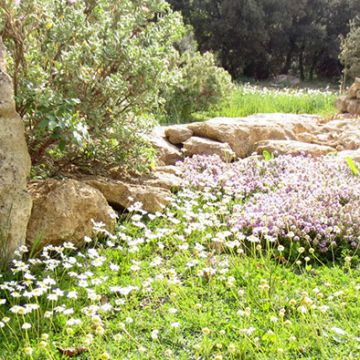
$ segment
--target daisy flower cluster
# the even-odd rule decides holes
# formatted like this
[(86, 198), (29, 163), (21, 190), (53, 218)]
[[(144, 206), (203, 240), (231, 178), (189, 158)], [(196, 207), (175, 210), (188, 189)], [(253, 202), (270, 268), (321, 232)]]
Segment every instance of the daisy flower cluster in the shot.
[(276, 97), (289, 96), (300, 97), (304, 95), (317, 96), (323, 96), (321, 97), (330, 96), (334, 96), (334, 95), (338, 96), (338, 92), (328, 87), (320, 89), (308, 88), (300, 88), (286, 87), (276, 88), (272, 87), (264, 86), (253, 85), (249, 83), (244, 83), (241, 88), (242, 92), (246, 95), (249, 94), (263, 96), (269, 96)]
[[(135, 203), (127, 213), (121, 214), (115, 234), (107, 233), (101, 223), (93, 223), (100, 237), (94, 239), (84, 238), (84, 248), (78, 249), (70, 242), (57, 246), (47, 246), (37, 258), (31, 258), (25, 246), (18, 250), (9, 270), (0, 274), (0, 359), (52, 359), (74, 357), (89, 359), (226, 359), (255, 358), (274, 359), (311, 358), (352, 357), (360, 348), (360, 329), (357, 315), (360, 304), (360, 274), (355, 262), (359, 193), (358, 180), (346, 166), (332, 159), (281, 156), (270, 161), (252, 158), (228, 164), (215, 157), (196, 156), (177, 166), (184, 186), (173, 197), (172, 205), (154, 214), (144, 211), (140, 203)], [(349, 251), (338, 267), (318, 266), (318, 259), (336, 253), (337, 247)]]

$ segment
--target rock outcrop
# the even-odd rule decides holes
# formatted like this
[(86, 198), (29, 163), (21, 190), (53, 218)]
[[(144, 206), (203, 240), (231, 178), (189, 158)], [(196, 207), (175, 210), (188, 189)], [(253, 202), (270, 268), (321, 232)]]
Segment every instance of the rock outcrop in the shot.
[(349, 89), (347, 95), (340, 97), (337, 101), (336, 105), (338, 110), (342, 113), (348, 113), (356, 115), (360, 115), (360, 78), (356, 78), (355, 81)]
[[(176, 175), (176, 170), (175, 171), (175, 172), (170, 172), (173, 170), (168, 168), (169, 169), (161, 170), (161, 169), (162, 168), (158, 169), (149, 176), (142, 180), (143, 185), (147, 185), (153, 187), (157, 187), (163, 189), (171, 190), (176, 191), (181, 187), (181, 178), (180, 178)], [(177, 168), (174, 166), (175, 169)]]
[(113, 180), (101, 177), (89, 177), (82, 179), (82, 181), (94, 188), (98, 189), (104, 196), (110, 205), (119, 210), (127, 209), (135, 203), (140, 201), (142, 204), (142, 208), (147, 211), (153, 213), (158, 211), (162, 211), (171, 200), (171, 192), (165, 188), (167, 186), (159, 187), (143, 184), (134, 184), (118, 180)]
[(148, 137), (150, 144), (155, 148), (157, 152), (157, 156), (159, 165), (174, 165), (177, 161), (181, 161), (183, 159), (183, 155), (179, 149), (174, 145), (167, 141), (164, 128), (160, 127), (156, 127)]
[(268, 151), (270, 153), (276, 153), (280, 155), (284, 154), (293, 155), (297, 155), (306, 154), (314, 156), (320, 156), (335, 152), (335, 149), (329, 146), (308, 143), (292, 140), (264, 140), (266, 141), (261, 141), (256, 144), (256, 151), (258, 154), (262, 154), (264, 150)]
[(260, 141), (265, 140), (296, 140), (297, 134), (304, 132), (313, 132), (315, 129), (315, 123), (318, 117), (307, 115), (279, 114), (259, 114), (243, 118), (217, 118), (202, 122), (189, 124), (189, 127), (193, 132), (195, 136), (203, 137), (229, 144), (232, 149), (235, 153), (237, 157), (243, 158), (248, 156), (255, 151), (255, 144)]
[(10, 260), (17, 248), (25, 243), (27, 225), (30, 215), (32, 203), (31, 198), (26, 189), (27, 178), (30, 172), (31, 162), (25, 139), (24, 130), (24, 126), (22, 120), (16, 111), (14, 98), (12, 81), (6, 72), (5, 61), (5, 50), (0, 36), (0, 262)]
[(193, 132), (185, 125), (174, 125), (176, 126), (171, 126), (165, 129), (165, 135), (169, 142), (175, 145), (177, 145), (183, 143), (189, 139), (193, 134)]
[(91, 236), (93, 228), (91, 219), (104, 222), (108, 230), (113, 230), (115, 213), (111, 208), (121, 211), (132, 208), (135, 203), (141, 203), (144, 210), (151, 213), (162, 211), (172, 200), (171, 193), (181, 188), (182, 181), (178, 176), (176, 162), (187, 156), (198, 154), (209, 155), (217, 154), (227, 161), (243, 158), (249, 159), (253, 156), (260, 156), (265, 149), (271, 153), (299, 155), (306, 154), (313, 156), (333, 155), (335, 159), (343, 161), (348, 155), (356, 160), (360, 159), (360, 120), (348, 118), (339, 118), (331, 120), (324, 120), (312, 115), (280, 114), (259, 114), (243, 118), (217, 118), (202, 122), (156, 128), (151, 135), (152, 142), (158, 150), (159, 163), (155, 171), (139, 178), (124, 178), (112, 179), (95, 176), (79, 176), (75, 179), (62, 182), (51, 180), (31, 185), (31, 192), (34, 197), (34, 207), (28, 229), (28, 243), (32, 244), (40, 238), (47, 244), (60, 244), (66, 240), (81, 244), (85, 235)]
[[(340, 117), (326, 120), (314, 115), (288, 114), (275, 114), (258, 114), (242, 118), (216, 118), (201, 122), (197, 122), (184, 125), (168, 126), (156, 131), (161, 134), (162, 141), (182, 152), (186, 156), (192, 156), (196, 154), (216, 154), (227, 160), (232, 160), (236, 158), (245, 158), (254, 153), (260, 153), (264, 150), (281, 154), (291, 154), (295, 155), (301, 153), (317, 156), (344, 151), (360, 149), (360, 120), (349, 117)], [(170, 138), (177, 135), (176, 143), (180, 140), (180, 134), (184, 134), (184, 141), (176, 146), (170, 143)], [(351, 89), (350, 93), (357, 96), (359, 95), (358, 85), (354, 85)], [(173, 164), (173, 160), (168, 163), (160, 153), (161, 158), (166, 165)]]
[(30, 247), (40, 250), (45, 244), (60, 245), (65, 242), (71, 242), (79, 246), (83, 245), (85, 235), (90, 237), (95, 234), (94, 229), (94, 221), (99, 222), (104, 224), (104, 228), (110, 232), (114, 230), (116, 219), (116, 213), (108, 204), (102, 193), (93, 187), (78, 181), (70, 179), (61, 181), (52, 179), (29, 184), (29, 190), (33, 198), (33, 207), (27, 233), (27, 243)]
[(236, 156), (234, 152), (231, 148), (228, 143), (225, 143), (207, 139), (201, 137), (193, 136), (184, 142), (183, 151), (186, 156), (191, 156), (196, 154), (207, 155), (217, 155), (225, 161), (229, 161), (234, 160)]

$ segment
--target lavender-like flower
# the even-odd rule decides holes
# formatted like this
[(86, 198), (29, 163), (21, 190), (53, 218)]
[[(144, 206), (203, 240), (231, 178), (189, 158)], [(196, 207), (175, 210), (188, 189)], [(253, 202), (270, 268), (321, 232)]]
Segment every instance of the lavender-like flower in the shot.
[(198, 155), (186, 160), (181, 166), (185, 184), (190, 187), (201, 188), (208, 192), (230, 195), (235, 201), (227, 220), (228, 226), (234, 231), (264, 239), (266, 235), (275, 238), (281, 243), (292, 242), (301, 242), (316, 248), (323, 253), (333, 250), (341, 245), (356, 249), (359, 245), (360, 233), (360, 182), (358, 177), (354, 176), (345, 164), (331, 157), (314, 158), (309, 156), (299, 156), (295, 157), (284, 155), (269, 161), (260, 160), (254, 157), (242, 160), (229, 164), (224, 162), (217, 156), (206, 157)]

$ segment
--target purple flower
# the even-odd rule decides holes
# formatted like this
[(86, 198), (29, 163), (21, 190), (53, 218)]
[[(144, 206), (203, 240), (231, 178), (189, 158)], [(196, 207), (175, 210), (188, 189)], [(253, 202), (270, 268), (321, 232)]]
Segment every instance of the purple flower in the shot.
[(195, 156), (190, 159), (186, 159), (181, 165), (185, 186), (203, 189), (214, 194), (221, 194), (232, 197), (236, 205), (231, 208), (227, 217), (227, 224), (235, 231), (261, 238), (266, 235), (275, 238), (280, 242), (302, 241), (324, 253), (330, 249), (342, 245), (354, 248), (358, 247), (360, 236), (360, 182), (358, 177), (354, 176), (345, 164), (331, 157), (313, 158), (309, 156), (299, 156), (295, 157), (283, 155), (267, 162), (253, 158), (244, 159), (230, 164), (224, 162), (217, 156)]

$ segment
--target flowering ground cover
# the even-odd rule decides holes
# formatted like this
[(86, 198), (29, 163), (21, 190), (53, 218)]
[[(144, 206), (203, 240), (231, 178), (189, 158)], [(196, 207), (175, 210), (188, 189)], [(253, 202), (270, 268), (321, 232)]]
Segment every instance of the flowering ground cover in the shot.
[[(360, 271), (358, 261), (360, 187), (359, 180), (347, 165), (332, 158), (314, 159), (307, 157), (280, 156), (274, 159), (251, 158), (231, 164), (224, 163), (217, 157), (196, 157), (186, 160), (179, 168), (184, 180), (184, 188), (175, 195), (172, 205), (162, 213), (148, 214), (136, 203), (131, 212), (121, 218), (115, 234), (105, 234), (107, 238), (88, 239), (86, 248), (78, 251), (70, 242), (60, 247), (47, 246), (39, 258), (23, 260), (26, 249), (20, 249), (11, 271), (0, 277), (0, 359), (65, 359), (72, 355), (82, 359), (356, 359), (360, 350)], [(100, 224), (95, 224), (100, 236), (104, 232)]]
[(336, 114), (335, 101), (339, 94), (335, 91), (331, 89), (298, 88), (276, 88), (268, 86), (254, 85), (245, 83), (237, 86), (227, 101), (222, 106), (207, 113), (200, 113), (194, 114), (194, 118), (199, 120), (218, 116), (225, 117), (243, 117), (258, 113), (286, 113), (309, 114), (316, 114), (324, 116), (331, 116)]

